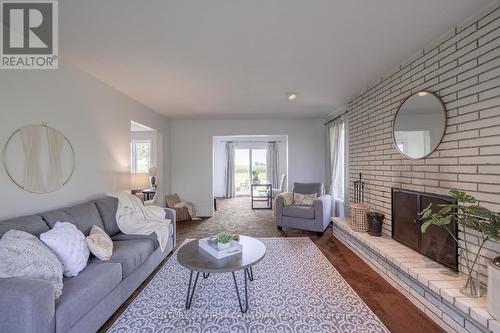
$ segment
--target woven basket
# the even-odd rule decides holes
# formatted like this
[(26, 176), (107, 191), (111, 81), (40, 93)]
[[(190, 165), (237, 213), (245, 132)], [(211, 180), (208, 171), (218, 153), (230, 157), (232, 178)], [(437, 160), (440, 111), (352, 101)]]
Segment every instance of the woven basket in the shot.
[(166, 195), (166, 206), (175, 210), (176, 212), (176, 221), (179, 222), (184, 221), (191, 220), (191, 216), (189, 214), (187, 207), (177, 207), (176, 209), (175, 205), (181, 201), (178, 195), (176, 194), (172, 194), (174, 195)]
[(354, 203), (352, 204), (351, 205), (351, 228), (356, 231), (363, 232), (364, 232), (368, 231), (369, 227), (367, 213), (369, 212), (369, 208), (366, 204), (358, 203)]
[(185, 207), (182, 207), (178, 208), (174, 208), (174, 209), (176, 213), (176, 222), (179, 222), (191, 220), (191, 217), (187, 208)]

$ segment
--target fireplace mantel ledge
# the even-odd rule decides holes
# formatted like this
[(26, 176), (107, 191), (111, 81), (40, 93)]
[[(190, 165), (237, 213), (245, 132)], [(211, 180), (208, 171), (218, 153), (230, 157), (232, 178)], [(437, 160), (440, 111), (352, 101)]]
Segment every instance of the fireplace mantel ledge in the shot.
[[(359, 254), (361, 258), (373, 267), (383, 277), (414, 303), (419, 300), (426, 309), (426, 313), (432, 318), (439, 317), (441, 321), (458, 332), (472, 331), (467, 328), (467, 318), (471, 319), (481, 326), (482, 331), (500, 332), (500, 322), (492, 318), (487, 310), (486, 297), (482, 297), (478, 299), (469, 298), (460, 293), (458, 289), (462, 281), (457, 273), (392, 239), (387, 237), (377, 237), (371, 236), (364, 232), (356, 232), (350, 228), (350, 220), (346, 218), (332, 218), (334, 234), (349, 247)], [(416, 281), (416, 288), (420, 287), (431, 292), (435, 298), (441, 298), (440, 302), (458, 312), (462, 312), (464, 319), (456, 318), (446, 312), (446, 307), (441, 308), (439, 304), (433, 304), (433, 300), (428, 300), (417, 292), (403, 280), (409, 276)], [(368, 253), (359, 253), (364, 250), (358, 247), (344, 237), (335, 233), (337, 229), (347, 234), (352, 238), (363, 244), (393, 265), (405, 275), (398, 279), (399, 275), (378, 262)]]

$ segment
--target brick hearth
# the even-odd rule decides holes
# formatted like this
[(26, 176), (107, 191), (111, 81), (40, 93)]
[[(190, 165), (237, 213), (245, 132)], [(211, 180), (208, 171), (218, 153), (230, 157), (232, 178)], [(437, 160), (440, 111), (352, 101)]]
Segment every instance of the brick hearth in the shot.
[(500, 332), (500, 322), (491, 317), (486, 308), (486, 297), (475, 299), (466, 297), (459, 292), (458, 288), (462, 281), (457, 273), (388, 237), (377, 237), (371, 236), (366, 233), (353, 231), (350, 227), (350, 219), (338, 218), (332, 218), (334, 236), (346, 245), (419, 308), (444, 329), (449, 332)]

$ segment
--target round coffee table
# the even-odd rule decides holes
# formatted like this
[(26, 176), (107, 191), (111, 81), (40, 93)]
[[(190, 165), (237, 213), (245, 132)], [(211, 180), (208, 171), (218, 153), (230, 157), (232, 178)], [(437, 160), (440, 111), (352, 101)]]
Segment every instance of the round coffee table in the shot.
[[(231, 272), (233, 277), (237, 296), (241, 312), (245, 313), (248, 309), (247, 277), (252, 282), (254, 278), (252, 267), (264, 258), (266, 251), (265, 245), (257, 239), (240, 234), (239, 241), (242, 245), (242, 251), (241, 253), (218, 259), (209, 254), (198, 245), (198, 240), (193, 240), (184, 245), (178, 250), (177, 257), (179, 264), (191, 271), (188, 287), (185, 308), (189, 309), (191, 305), (200, 272), (202, 273), (203, 278), (208, 278), (211, 273), (224, 273)], [(237, 282), (235, 272), (243, 270), (244, 278), (245, 306), (243, 307)], [(195, 271), (196, 273), (193, 284), (193, 276)]]

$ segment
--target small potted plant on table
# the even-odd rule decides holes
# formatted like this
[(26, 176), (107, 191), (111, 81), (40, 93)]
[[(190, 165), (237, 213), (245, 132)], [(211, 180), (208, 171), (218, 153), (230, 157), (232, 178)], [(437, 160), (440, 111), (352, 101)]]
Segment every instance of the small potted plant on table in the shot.
[[(441, 205), (441, 209), (434, 214), (430, 206), (420, 213), (421, 219), (424, 223), (420, 226), (423, 234), (430, 225), (437, 225), (446, 229), (457, 243), (459, 250), (459, 257), (464, 270), (460, 269), (460, 273), (465, 276), (465, 281), (459, 292), (471, 297), (480, 297), (484, 292), (479, 279), (480, 264), (479, 259), (485, 243), (489, 240), (500, 240), (499, 232), (500, 230), (500, 215), (491, 211), (486, 208), (478, 206), (476, 200), (473, 196), (458, 190), (451, 190), (449, 195), (457, 201), (451, 204)], [(454, 237), (456, 236), (447, 228), (450, 223), (457, 223), (461, 231), (463, 239)], [(467, 235), (469, 230), (473, 230), (478, 236)]]
[(226, 232), (220, 232), (216, 237), (216, 239), (219, 250), (223, 250), (228, 248), (231, 247), (231, 244), (234, 236)]

